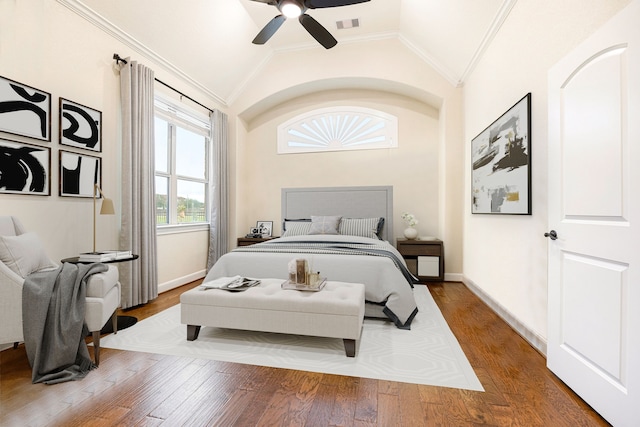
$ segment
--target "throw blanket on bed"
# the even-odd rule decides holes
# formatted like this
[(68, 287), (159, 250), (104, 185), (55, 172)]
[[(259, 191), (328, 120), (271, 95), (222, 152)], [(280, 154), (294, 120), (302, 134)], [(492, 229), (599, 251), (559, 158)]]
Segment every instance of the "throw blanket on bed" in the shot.
[(95, 366), (91, 360), (84, 338), (87, 333), (84, 323), (85, 313), (86, 283), (91, 275), (107, 271), (108, 267), (103, 264), (78, 265), (65, 263), (59, 269), (34, 273), (26, 277), (23, 287), (22, 303), (24, 340), (28, 359), (32, 369), (32, 382), (52, 384), (84, 378)]
[(208, 273), (205, 282), (220, 277), (239, 275), (249, 277), (286, 278), (289, 255), (309, 258), (313, 268), (318, 270), (332, 280), (365, 283), (365, 315), (389, 318), (399, 329), (409, 329), (412, 321), (418, 311), (411, 287), (418, 281), (408, 270), (399, 253), (387, 242), (363, 237), (345, 236), (315, 235), (280, 238), (249, 246), (237, 248), (221, 257)]
[(296, 253), (319, 254), (334, 254), (357, 255), (384, 256), (391, 259), (411, 286), (419, 281), (406, 267), (404, 263), (399, 260), (398, 257), (387, 249), (388, 244), (385, 242), (353, 242), (349, 243), (336, 241), (337, 242), (327, 241), (310, 241), (299, 240), (295, 241), (264, 242), (259, 244), (241, 247), (235, 249), (233, 251), (258, 252)]

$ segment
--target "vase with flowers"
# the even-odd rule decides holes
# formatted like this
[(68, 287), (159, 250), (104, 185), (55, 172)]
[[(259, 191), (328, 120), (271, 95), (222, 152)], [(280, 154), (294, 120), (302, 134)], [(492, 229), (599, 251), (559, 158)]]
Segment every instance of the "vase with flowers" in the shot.
[(413, 214), (404, 212), (401, 217), (407, 225), (403, 233), (405, 237), (410, 240), (416, 239), (418, 236), (418, 232), (415, 227), (418, 223), (418, 221)]

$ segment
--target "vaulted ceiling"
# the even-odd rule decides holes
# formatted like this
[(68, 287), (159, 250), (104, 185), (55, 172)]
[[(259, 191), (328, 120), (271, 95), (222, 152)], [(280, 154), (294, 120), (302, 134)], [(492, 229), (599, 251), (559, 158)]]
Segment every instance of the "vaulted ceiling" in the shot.
[[(330, 55), (342, 45), (370, 40), (394, 38), (399, 40), (454, 85), (461, 85), (517, 0), (376, 0), (349, 6), (308, 10), (309, 14), (325, 27), (338, 41), (338, 45), (327, 51), (309, 35), (296, 19), (287, 20), (265, 45), (252, 45), (253, 37), (279, 12), (275, 7), (253, 0), (58, 0), (128, 45), (133, 51), (117, 53), (135, 58), (136, 53), (143, 53), (160, 61), (172, 72), (179, 75), (224, 104), (228, 104), (259, 67), (273, 55), (301, 49), (315, 50), (318, 55)], [(337, 21), (358, 19), (358, 28), (337, 29)]]

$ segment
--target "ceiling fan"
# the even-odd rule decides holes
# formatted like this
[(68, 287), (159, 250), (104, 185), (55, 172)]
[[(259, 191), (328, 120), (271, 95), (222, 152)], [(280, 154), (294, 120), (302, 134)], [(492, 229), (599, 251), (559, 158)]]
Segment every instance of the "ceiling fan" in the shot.
[(371, 0), (251, 0), (275, 6), (281, 13), (268, 22), (264, 28), (257, 35), (252, 42), (255, 44), (263, 44), (267, 42), (287, 19), (298, 17), (299, 21), (302, 25), (321, 45), (327, 49), (334, 47), (338, 41), (317, 21), (305, 12), (310, 9), (337, 7), (351, 5), (366, 2)]

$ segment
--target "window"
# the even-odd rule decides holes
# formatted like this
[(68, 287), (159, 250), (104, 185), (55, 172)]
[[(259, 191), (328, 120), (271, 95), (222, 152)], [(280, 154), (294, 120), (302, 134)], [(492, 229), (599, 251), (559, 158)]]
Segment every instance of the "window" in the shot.
[(156, 217), (158, 226), (204, 223), (208, 222), (208, 202), (210, 125), (207, 118), (160, 99), (156, 97), (155, 106), (155, 157)]
[(397, 117), (378, 110), (360, 107), (331, 107), (313, 110), (297, 116), (278, 126), (278, 154), (308, 152), (398, 148), (397, 137), (398, 132)]

